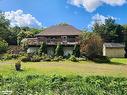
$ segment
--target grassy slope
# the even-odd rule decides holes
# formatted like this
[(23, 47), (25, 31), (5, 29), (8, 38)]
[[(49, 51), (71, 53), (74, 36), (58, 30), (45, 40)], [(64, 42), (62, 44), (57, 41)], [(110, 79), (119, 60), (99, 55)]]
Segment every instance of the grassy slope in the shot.
[[(126, 72), (127, 72), (127, 65), (124, 64), (122, 64), (127, 62), (127, 59), (124, 59), (124, 61), (123, 60), (122, 61), (118, 59), (112, 59), (112, 61), (114, 64), (97, 64), (93, 62), (90, 62), (90, 61), (78, 62), (78, 63), (70, 62), (70, 61), (63, 61), (63, 62), (37, 62), (38, 63), (28, 62), (28, 63), (22, 63), (22, 68), (23, 68), (23, 71), (22, 72), (17, 72), (14, 70), (14, 64), (13, 63), (15, 63), (15, 61), (14, 60), (11, 60), (12, 61), (0, 62), (1, 64), (0, 64), (0, 72), (1, 74), (7, 75), (11, 73), (11, 74), (17, 74), (21, 76), (25, 75), (25, 74), (36, 74), (37, 73), (37, 74), (62, 74), (62, 75), (78, 74), (78, 75), (108, 75), (108, 76), (120, 76), (123, 77), (123, 76), (127, 77), (127, 73)], [(119, 63), (119, 65), (118, 64), (117, 65), (115, 64), (116, 63), (118, 62)], [(118, 62), (118, 60), (120, 61)], [(117, 60), (117, 62), (116, 61)]]

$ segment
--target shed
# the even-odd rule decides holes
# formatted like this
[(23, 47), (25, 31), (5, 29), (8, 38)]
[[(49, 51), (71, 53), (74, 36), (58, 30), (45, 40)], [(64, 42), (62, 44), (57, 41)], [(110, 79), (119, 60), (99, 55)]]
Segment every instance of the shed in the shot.
[(125, 49), (124, 51), (125, 45), (124, 44), (118, 43), (104, 43), (103, 46), (103, 56), (105, 56), (113, 58), (124, 58), (125, 54)]

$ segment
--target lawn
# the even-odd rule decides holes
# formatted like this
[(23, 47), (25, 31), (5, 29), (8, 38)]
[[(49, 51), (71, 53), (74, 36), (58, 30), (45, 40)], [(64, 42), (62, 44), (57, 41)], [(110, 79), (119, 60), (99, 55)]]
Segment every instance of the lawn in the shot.
[[(15, 64), (16, 60), (6, 61), (0, 61), (0, 73), (3, 75), (13, 74), (17, 74), (21, 76), (23, 76), (25, 74), (45, 74), (47, 75), (52, 74), (69, 75), (80, 75), (84, 76), (89, 75), (99, 75), (106, 76), (104, 75), (109, 76), (116, 76), (127, 77), (127, 65), (125, 64), (127, 61), (127, 59), (112, 59), (112, 63), (114, 64), (105, 64), (107, 63), (100, 64), (89, 61), (75, 62), (68, 61), (54, 62), (35, 62), (37, 63), (32, 62), (22, 63), (22, 67), (23, 71), (19, 72), (16, 72), (14, 66), (14, 62)], [(118, 62), (119, 64), (116, 63)]]

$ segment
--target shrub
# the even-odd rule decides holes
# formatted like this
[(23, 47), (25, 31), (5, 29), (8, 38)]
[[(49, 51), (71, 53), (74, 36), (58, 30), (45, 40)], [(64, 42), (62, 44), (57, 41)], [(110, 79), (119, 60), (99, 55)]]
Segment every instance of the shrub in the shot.
[(61, 56), (57, 57), (55, 57), (54, 56), (53, 61), (62, 61), (63, 59), (63, 57)]
[(75, 45), (73, 51), (73, 55), (76, 57), (80, 57), (80, 46), (79, 45)]
[(19, 59), (23, 62), (27, 62), (31, 61), (31, 56), (28, 54), (23, 54)]
[(104, 56), (96, 56), (96, 58), (90, 59), (93, 61), (99, 63), (110, 63), (110, 59), (108, 57)]
[(103, 43), (103, 42), (100, 36), (93, 34), (95, 35), (91, 35), (88, 39), (82, 41), (80, 45), (80, 48), (81, 54), (86, 54), (84, 55), (88, 58), (95, 57), (95, 59), (97, 55), (102, 55)]
[(17, 54), (4, 54), (2, 57), (3, 60), (7, 60), (16, 59), (19, 57)]
[(12, 58), (16, 59), (20, 56), (18, 54), (12, 54)]
[(46, 43), (43, 42), (40, 47), (38, 51), (38, 54), (41, 55), (43, 54), (41, 53), (46, 54), (47, 52), (47, 47)]
[(63, 51), (63, 46), (59, 44), (58, 44), (55, 50), (55, 56), (63, 56), (64, 52)]
[(0, 39), (0, 53), (3, 53), (7, 51), (8, 47), (8, 43), (4, 40)]
[(21, 61), (17, 61), (15, 64), (15, 67), (16, 71), (20, 71), (21, 69)]
[(31, 59), (32, 62), (40, 62), (41, 61), (41, 57), (37, 55), (33, 55)]
[(68, 59), (73, 62), (78, 62), (78, 61), (74, 55), (70, 55), (72, 56)]
[(47, 58), (43, 59), (43, 61), (51, 61), (53, 59), (49, 57), (45, 57)]
[(11, 60), (13, 58), (12, 55), (13, 54), (4, 54), (2, 58), (4, 59), (2, 60)]

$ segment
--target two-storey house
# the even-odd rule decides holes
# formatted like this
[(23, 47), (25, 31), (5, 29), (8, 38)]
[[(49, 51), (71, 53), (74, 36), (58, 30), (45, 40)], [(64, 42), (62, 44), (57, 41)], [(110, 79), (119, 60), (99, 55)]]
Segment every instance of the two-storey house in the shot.
[(70, 25), (55, 25), (57, 26), (52, 26), (48, 28), (47, 28), (43, 31), (41, 33), (37, 34), (35, 38), (27, 38), (27, 43), (29, 47), (27, 51), (27, 53), (32, 53), (38, 50), (42, 42), (45, 42), (47, 46), (47, 53), (48, 55), (52, 55), (54, 54), (54, 50), (57, 44), (59, 44), (63, 45), (64, 56), (67, 56), (68, 54), (72, 54), (74, 46), (74, 45), (78, 45), (80, 44), (79, 37), (80, 33), (81, 35), (81, 31), (77, 29)]

